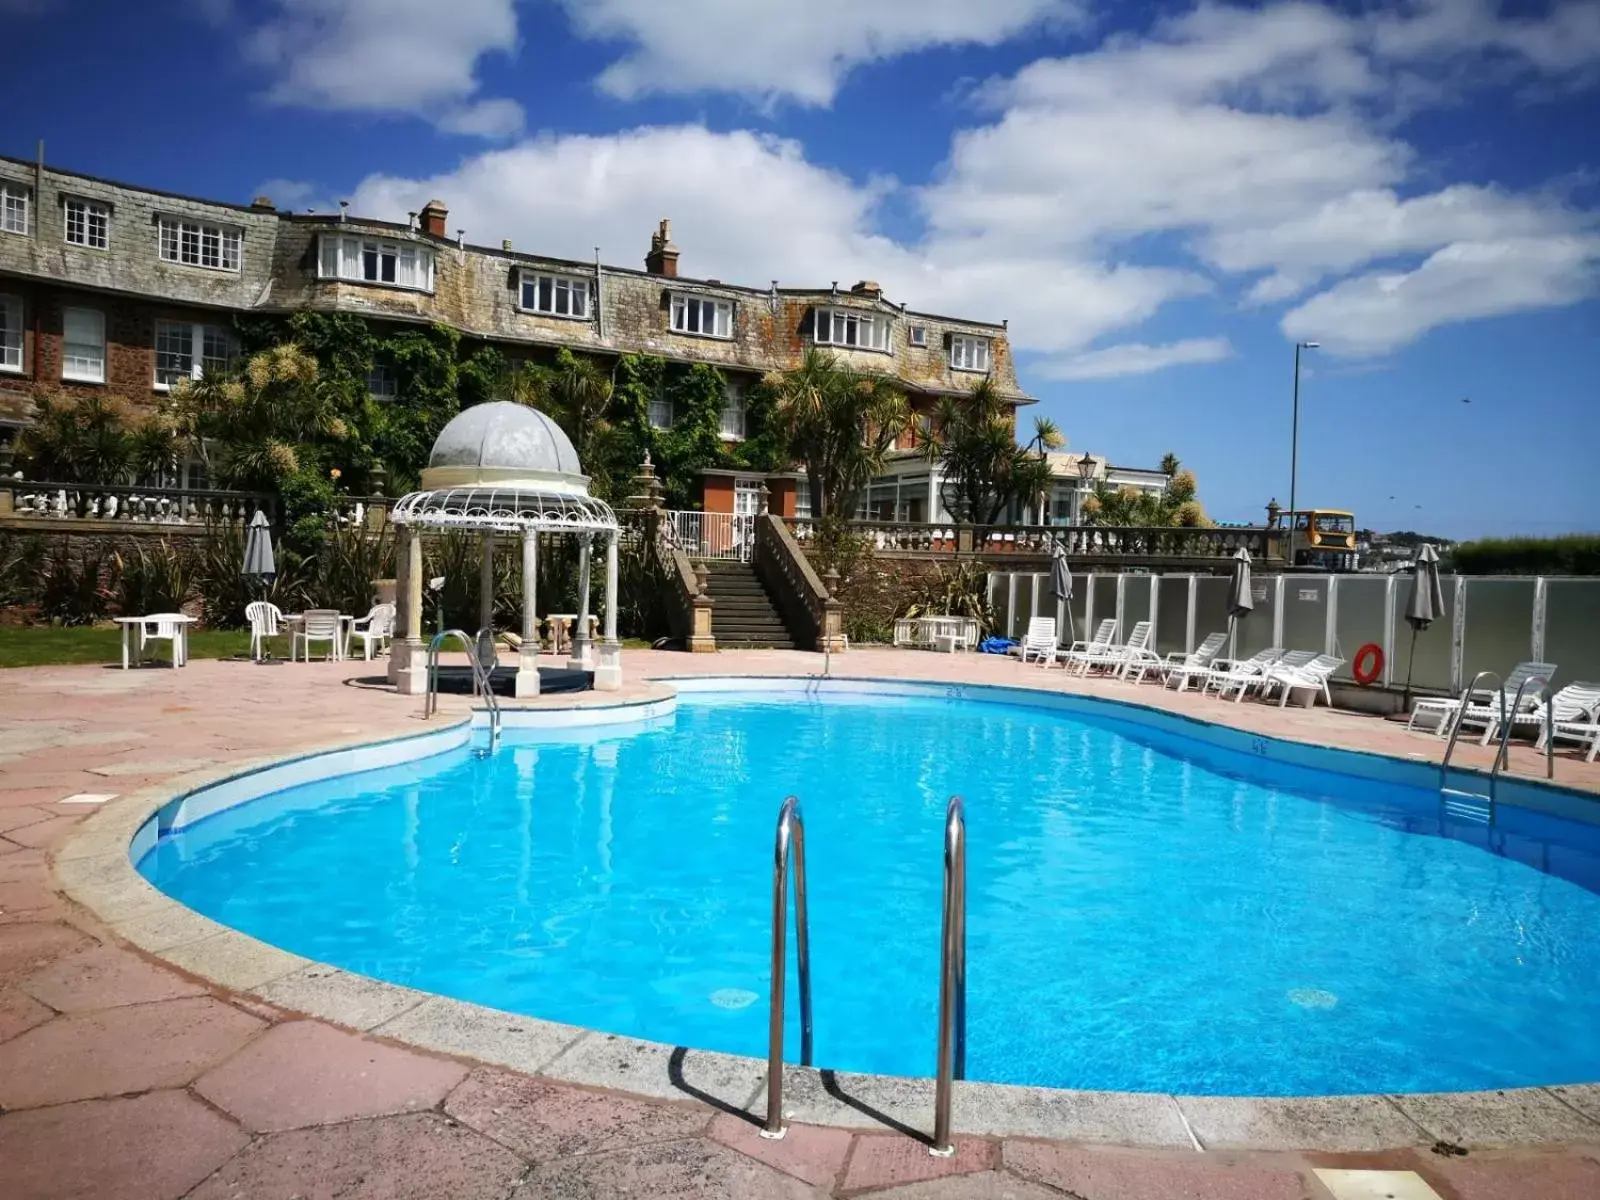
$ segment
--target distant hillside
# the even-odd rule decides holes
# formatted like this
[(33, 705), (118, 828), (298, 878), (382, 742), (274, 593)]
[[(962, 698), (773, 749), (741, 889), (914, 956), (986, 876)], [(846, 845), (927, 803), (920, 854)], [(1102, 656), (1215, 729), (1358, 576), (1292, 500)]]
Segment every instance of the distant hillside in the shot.
[(1453, 545), (1453, 540), (1439, 536), (1425, 534), (1407, 530), (1388, 533), (1364, 529), (1360, 534), (1362, 538), (1382, 544), (1413, 547), (1426, 543), (1442, 548)]

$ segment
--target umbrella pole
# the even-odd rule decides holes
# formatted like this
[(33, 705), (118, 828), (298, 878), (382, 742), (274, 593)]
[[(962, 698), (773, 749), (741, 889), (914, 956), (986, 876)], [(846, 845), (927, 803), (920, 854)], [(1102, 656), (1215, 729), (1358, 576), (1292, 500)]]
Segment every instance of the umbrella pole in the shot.
[(1403, 695), (1403, 707), (1405, 711), (1409, 712), (1411, 700), (1411, 689), (1415, 650), (1418, 630), (1413, 625), (1408, 660), (1408, 667), (1406, 684)]

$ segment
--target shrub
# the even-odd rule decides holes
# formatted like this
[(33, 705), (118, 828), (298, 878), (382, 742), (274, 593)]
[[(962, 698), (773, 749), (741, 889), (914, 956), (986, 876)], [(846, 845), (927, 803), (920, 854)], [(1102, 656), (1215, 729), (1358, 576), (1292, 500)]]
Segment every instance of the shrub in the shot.
[(151, 547), (136, 543), (131, 554), (115, 553), (112, 558), (113, 589), (119, 614), (129, 616), (180, 611), (183, 605), (195, 597), (190, 564), (186, 556), (164, 538)]
[(113, 596), (114, 561), (94, 546), (85, 547), (81, 554), (75, 556), (70, 539), (62, 537), (41, 561), (38, 593), (39, 615), (46, 620), (68, 625), (90, 624), (107, 617)]
[(395, 542), (387, 529), (374, 533), (359, 524), (335, 529), (325, 534), (312, 560), (313, 573), (309, 586), (309, 599), (316, 607), (337, 608), (342, 612), (364, 615), (373, 603), (376, 580), (395, 577)]
[(245, 606), (254, 600), (265, 599), (287, 613), (307, 606), (308, 567), (305, 558), (289, 547), (279, 544), (275, 552), (276, 576), (269, 582), (245, 579), (242, 574), (246, 529), (237, 523), (210, 527), (193, 572), (194, 593), (203, 601), (205, 625), (216, 628), (236, 628), (246, 625)]
[(1450, 554), (1455, 568), (1461, 574), (1556, 575), (1591, 576), (1600, 574), (1600, 533), (1583, 533), (1550, 538), (1521, 537), (1485, 539), (1457, 544)]
[(45, 551), (44, 539), (32, 534), (0, 533), (0, 606), (31, 605), (37, 601)]
[(843, 624), (846, 636), (852, 645), (871, 644), (887, 644), (893, 641), (893, 628), (891, 624), (869, 615), (846, 616)]

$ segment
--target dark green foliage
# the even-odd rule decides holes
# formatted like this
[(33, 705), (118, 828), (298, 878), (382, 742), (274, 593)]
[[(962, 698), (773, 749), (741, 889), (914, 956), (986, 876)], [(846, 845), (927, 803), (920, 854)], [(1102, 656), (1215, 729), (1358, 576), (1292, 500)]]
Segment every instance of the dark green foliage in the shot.
[(56, 540), (41, 562), (36, 599), (41, 619), (68, 625), (90, 624), (109, 615), (113, 593), (108, 584), (112, 569), (110, 558), (91, 544), (80, 554), (75, 554), (70, 540), (64, 537)]
[(0, 607), (32, 604), (36, 598), (46, 552), (46, 544), (42, 537), (32, 534), (22, 534), (0, 531)]
[(1585, 533), (1546, 538), (1523, 537), (1483, 539), (1456, 544), (1449, 553), (1456, 572), (1473, 575), (1528, 575), (1589, 576), (1600, 575), (1600, 533)]
[(314, 607), (331, 608), (358, 616), (366, 615), (375, 600), (375, 581), (395, 576), (395, 541), (387, 527), (376, 533), (361, 525), (339, 526), (326, 534), (309, 562), (310, 576), (307, 584), (308, 600)]
[(948, 616), (968, 618), (976, 620), (983, 635), (995, 628), (994, 617), (988, 601), (988, 569), (981, 561), (969, 560), (949, 566), (937, 564), (934, 574), (897, 613), (898, 617)]
[(142, 541), (135, 544), (130, 552), (113, 554), (110, 573), (118, 612), (123, 615), (141, 615), (177, 612), (196, 595), (189, 556), (164, 538), (149, 546)]
[(266, 600), (277, 605), (285, 614), (307, 608), (308, 565), (301, 554), (280, 542), (275, 548), (276, 577), (269, 583), (242, 578), (246, 530), (240, 524), (212, 526), (202, 544), (194, 566), (194, 589), (204, 606), (203, 623), (212, 628), (237, 628), (246, 624), (245, 606), (255, 600)]

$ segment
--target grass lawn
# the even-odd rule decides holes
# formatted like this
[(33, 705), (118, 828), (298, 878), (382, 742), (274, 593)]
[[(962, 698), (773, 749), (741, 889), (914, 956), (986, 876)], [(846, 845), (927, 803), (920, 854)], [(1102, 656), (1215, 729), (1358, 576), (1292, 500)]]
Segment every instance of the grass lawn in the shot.
[[(0, 626), (0, 668), (64, 664), (121, 662), (121, 628), (30, 626)], [(249, 652), (249, 630), (191, 630), (188, 637), (190, 658), (217, 658)], [(166, 661), (170, 653), (170, 643), (161, 642), (147, 649), (146, 660)]]

